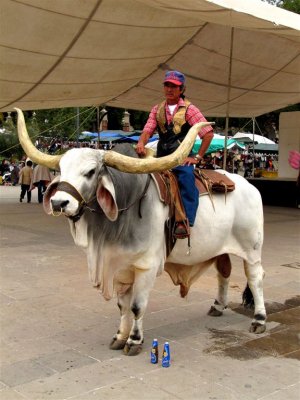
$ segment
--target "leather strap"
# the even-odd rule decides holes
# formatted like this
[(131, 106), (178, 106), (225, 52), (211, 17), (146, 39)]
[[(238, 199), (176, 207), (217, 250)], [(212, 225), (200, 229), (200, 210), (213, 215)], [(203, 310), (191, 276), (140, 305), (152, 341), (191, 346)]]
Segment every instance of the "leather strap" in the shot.
[(80, 205), (86, 204), (86, 202), (82, 196), (77, 190), (74, 186), (69, 183), (65, 181), (60, 181), (57, 186), (57, 191), (63, 191), (69, 194), (73, 197), (78, 201)]

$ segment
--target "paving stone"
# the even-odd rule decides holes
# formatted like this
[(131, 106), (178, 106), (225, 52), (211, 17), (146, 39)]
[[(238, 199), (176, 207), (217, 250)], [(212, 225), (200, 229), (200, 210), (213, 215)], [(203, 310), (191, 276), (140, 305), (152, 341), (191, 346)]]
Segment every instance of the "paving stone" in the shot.
[(3, 400), (29, 400), (25, 398), (24, 397), (24, 396), (13, 389), (12, 389), (7, 388), (0, 391), (0, 399)]
[(136, 378), (131, 378), (109, 386), (90, 392), (81, 394), (81, 395), (74, 397), (74, 400), (130, 400), (134, 399), (153, 400), (159, 399), (160, 400), (175, 400), (180, 398), (171, 393), (166, 392), (163, 388), (157, 388), (147, 384), (140, 380), (134, 379)]
[(57, 372), (64, 372), (73, 369), (79, 368), (83, 366), (95, 363), (97, 361), (93, 358), (85, 355), (83, 355), (76, 351), (72, 350), (64, 350), (66, 351), (57, 352), (39, 357), (37, 360), (38, 363)]
[(71, 397), (79, 394), (97, 389), (121, 381), (130, 377), (130, 374), (118, 367), (118, 360), (110, 360), (103, 362), (99, 362), (86, 366), (55, 374), (50, 377), (33, 381), (23, 385), (17, 386), (14, 388), (32, 400), (42, 400), (51, 398), (56, 400)]
[(300, 386), (299, 382), (298, 384), (294, 384), (290, 386), (277, 391), (270, 394), (265, 397), (264, 396), (264, 400), (280, 400), (284, 399), (293, 400), (299, 400)]
[(31, 359), (35, 359), (42, 355), (55, 353), (58, 352), (62, 352), (68, 349), (68, 347), (48, 337), (39, 339), (39, 338), (17, 342), (6, 344), (0, 347), (1, 353), (1, 359), (3, 363), (11, 364), (15, 363), (19, 361), (23, 361)]
[(2, 365), (0, 375), (0, 380), (8, 386), (10, 387), (14, 387), (18, 385), (33, 381), (39, 378), (42, 378), (53, 375), (56, 372), (47, 367), (41, 365), (35, 360), (26, 360), (11, 364), (6, 364)]

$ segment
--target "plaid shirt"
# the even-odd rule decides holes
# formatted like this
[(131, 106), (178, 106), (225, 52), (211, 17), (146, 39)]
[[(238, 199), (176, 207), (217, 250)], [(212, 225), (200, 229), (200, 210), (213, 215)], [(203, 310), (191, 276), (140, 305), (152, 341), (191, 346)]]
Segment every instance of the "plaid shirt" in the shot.
[[(187, 109), (186, 114), (186, 121), (192, 126), (199, 122), (208, 122), (197, 107), (191, 104)], [(155, 131), (157, 127), (157, 123), (156, 116), (159, 105), (155, 105), (152, 109), (145, 125), (143, 131), (151, 135), (152, 136)], [(202, 138), (205, 134), (209, 132), (213, 132), (212, 126), (208, 126), (201, 129), (199, 133), (199, 137)], [(169, 110), (166, 102), (165, 108), (168, 125), (172, 121), (173, 117)], [(185, 106), (184, 99), (180, 98), (177, 104), (173, 116), (177, 111), (179, 106)]]

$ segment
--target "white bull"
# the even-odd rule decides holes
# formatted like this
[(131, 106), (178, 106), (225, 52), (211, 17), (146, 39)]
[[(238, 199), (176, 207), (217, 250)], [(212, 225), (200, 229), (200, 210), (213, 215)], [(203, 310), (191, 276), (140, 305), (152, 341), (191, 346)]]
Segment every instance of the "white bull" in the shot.
[[(201, 197), (195, 224), (191, 231), (191, 253), (187, 255), (187, 240), (178, 240), (170, 255), (166, 259), (166, 247), (164, 235), (165, 222), (169, 219), (169, 208), (160, 201), (155, 184), (147, 174), (124, 173), (108, 166), (107, 153), (101, 150), (83, 149), (72, 149), (63, 155), (60, 161), (61, 175), (49, 186), (44, 199), (44, 207), (47, 213), (62, 213), (68, 218), (75, 243), (86, 250), (90, 278), (94, 285), (99, 286), (105, 298), (111, 299), (114, 289), (117, 294), (121, 317), (120, 326), (110, 345), (112, 349), (123, 349), (127, 355), (134, 355), (140, 352), (143, 341), (143, 330), (142, 323), (150, 292), (158, 275), (165, 269), (170, 275), (174, 283), (181, 285), (181, 294), (186, 295), (191, 284), (210, 266), (215, 265), (218, 272), (218, 293), (216, 299), (209, 312), (212, 316), (221, 315), (227, 304), (227, 293), (231, 268), (229, 254), (233, 254), (242, 258), (248, 283), (253, 295), (255, 308), (250, 330), (256, 333), (262, 333), (265, 329), (266, 314), (263, 297), (263, 277), (264, 273), (261, 262), (261, 253), (263, 241), (263, 214), (261, 197), (257, 189), (240, 176), (226, 173), (235, 182), (236, 190), (227, 194), (226, 205), (222, 195), (214, 195), (214, 209), (208, 196)], [(25, 125), (19, 128), (20, 141), (28, 155), (36, 162), (50, 164), (49, 159), (44, 162), (44, 155), (37, 155), (29, 143), (24, 144)], [(125, 147), (128, 156), (134, 156), (134, 152)], [(130, 158), (131, 165), (141, 160)], [(116, 153), (113, 157), (121, 156), (121, 162), (124, 156)], [(22, 114), (19, 110), (19, 121)], [(109, 164), (114, 165), (115, 159)]]

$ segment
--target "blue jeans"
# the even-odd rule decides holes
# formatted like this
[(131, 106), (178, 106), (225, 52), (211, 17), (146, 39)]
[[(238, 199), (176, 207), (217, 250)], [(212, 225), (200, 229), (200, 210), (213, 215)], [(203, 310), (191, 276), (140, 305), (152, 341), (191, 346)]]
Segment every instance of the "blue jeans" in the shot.
[(182, 200), (187, 217), (189, 221), (190, 226), (194, 225), (196, 214), (199, 202), (199, 192), (195, 184), (194, 170), (194, 166), (178, 166), (171, 170), (176, 175), (181, 195)]

